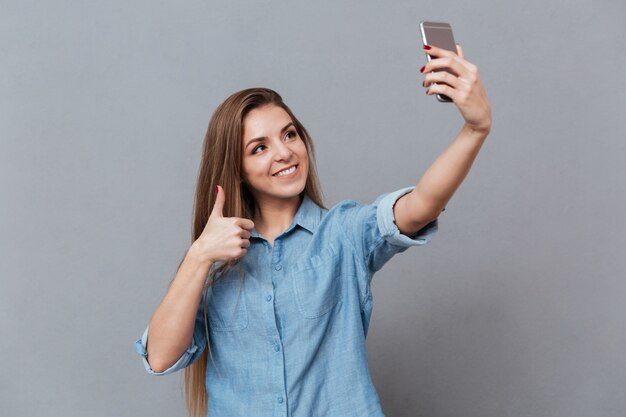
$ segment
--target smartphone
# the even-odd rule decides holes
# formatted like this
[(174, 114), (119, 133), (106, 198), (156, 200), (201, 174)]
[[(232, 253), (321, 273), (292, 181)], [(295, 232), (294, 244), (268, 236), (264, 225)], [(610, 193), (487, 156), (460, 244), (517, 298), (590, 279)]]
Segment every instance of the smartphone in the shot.
[[(420, 26), (421, 34), (424, 46), (425, 44), (431, 45), (457, 53), (456, 45), (450, 23), (438, 22), (421, 21)], [(441, 102), (452, 102), (451, 98), (445, 95), (441, 94), (436, 94), (437, 99)], [(457, 75), (444, 68), (443, 70), (433, 70), (433, 72), (446, 71), (456, 76)], [(431, 62), (431, 57), (425, 50), (428, 61)]]

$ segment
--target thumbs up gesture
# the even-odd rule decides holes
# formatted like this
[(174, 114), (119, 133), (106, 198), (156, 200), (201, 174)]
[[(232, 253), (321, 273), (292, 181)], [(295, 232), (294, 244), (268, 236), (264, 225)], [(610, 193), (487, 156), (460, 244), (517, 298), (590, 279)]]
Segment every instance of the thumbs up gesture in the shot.
[(254, 229), (254, 224), (252, 220), (244, 218), (234, 217), (223, 217), (223, 210), (225, 198), (223, 189), (218, 185), (218, 192), (216, 200), (202, 233), (193, 244), (202, 258), (213, 263), (220, 261), (226, 261), (243, 257), (247, 253), (247, 249), (250, 245), (249, 239), (251, 235), (249, 230)]

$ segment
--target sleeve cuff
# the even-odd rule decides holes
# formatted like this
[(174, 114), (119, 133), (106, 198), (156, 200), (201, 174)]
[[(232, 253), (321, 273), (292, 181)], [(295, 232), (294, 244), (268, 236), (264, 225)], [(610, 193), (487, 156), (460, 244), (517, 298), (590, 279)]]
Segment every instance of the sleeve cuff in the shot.
[(172, 366), (161, 372), (154, 372), (147, 359), (147, 339), (149, 326), (147, 326), (141, 338), (134, 343), (135, 351), (141, 356), (145, 370), (150, 374), (159, 376), (162, 375), (167, 375), (185, 367), (190, 361), (193, 355), (198, 349), (195, 339), (192, 336), (192, 342), (190, 346), (177, 361)]
[(401, 233), (396, 224), (394, 218), (393, 207), (399, 198), (413, 190), (416, 186), (411, 186), (389, 193), (385, 194), (379, 198), (377, 209), (377, 224), (382, 235), (390, 244), (407, 247), (411, 246), (424, 245), (430, 242), (433, 236), (438, 230), (438, 219), (434, 220), (422, 228), (414, 235), (410, 237)]

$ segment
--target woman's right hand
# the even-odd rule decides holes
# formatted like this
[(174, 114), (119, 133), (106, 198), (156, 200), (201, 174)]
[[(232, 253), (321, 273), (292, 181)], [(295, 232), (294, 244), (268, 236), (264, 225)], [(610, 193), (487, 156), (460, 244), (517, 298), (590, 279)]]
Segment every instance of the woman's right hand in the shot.
[(207, 222), (203, 231), (196, 241), (192, 245), (197, 254), (204, 260), (213, 263), (220, 261), (226, 261), (242, 257), (247, 253), (247, 249), (250, 245), (249, 239), (251, 235), (249, 231), (254, 228), (254, 224), (252, 220), (244, 218), (234, 217), (223, 217), (222, 211), (224, 206), (225, 198), (224, 192), (221, 186), (217, 186), (218, 192), (216, 200)]

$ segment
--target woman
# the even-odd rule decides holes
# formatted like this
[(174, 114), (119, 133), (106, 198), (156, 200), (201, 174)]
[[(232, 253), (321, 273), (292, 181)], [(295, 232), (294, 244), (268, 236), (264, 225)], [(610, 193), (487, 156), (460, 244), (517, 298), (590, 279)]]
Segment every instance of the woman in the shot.
[(438, 229), (438, 216), (465, 177), (491, 127), (491, 111), (475, 66), (465, 60), (459, 45), (458, 55), (435, 47), (424, 46), (433, 59), (421, 69), (427, 94), (444, 94), (452, 98), (466, 122), (455, 140), (436, 160), (416, 185), (379, 196), (372, 204), (365, 205), (345, 199), (329, 210), (323, 206), (315, 165), (313, 144), (306, 130), (274, 90), (259, 88), (242, 90), (232, 95), (215, 110), (208, 127), (197, 185), (192, 242), (166, 294), (136, 346), (148, 373), (163, 375), (185, 368), (185, 393), (190, 416), (252, 416), (384, 416), (368, 370), (365, 340), (372, 311), (371, 277), (393, 256), (411, 246), (427, 244)]

